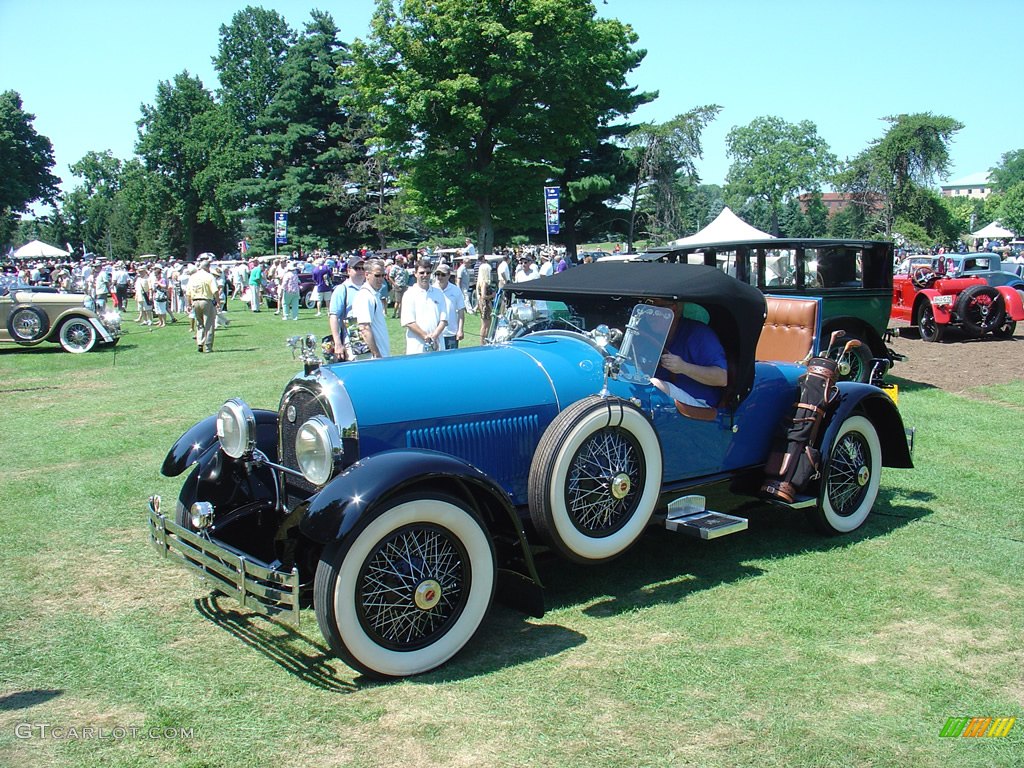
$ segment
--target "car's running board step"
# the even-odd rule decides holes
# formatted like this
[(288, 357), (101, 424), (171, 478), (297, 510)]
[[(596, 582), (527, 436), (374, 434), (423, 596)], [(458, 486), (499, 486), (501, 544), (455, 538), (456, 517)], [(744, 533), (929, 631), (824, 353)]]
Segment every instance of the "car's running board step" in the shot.
[(676, 499), (668, 505), (668, 513), (664, 523), (667, 530), (685, 533), (691, 536), (707, 540), (746, 530), (748, 526), (747, 519), (722, 513), (706, 510), (706, 500), (704, 496), (694, 495)]

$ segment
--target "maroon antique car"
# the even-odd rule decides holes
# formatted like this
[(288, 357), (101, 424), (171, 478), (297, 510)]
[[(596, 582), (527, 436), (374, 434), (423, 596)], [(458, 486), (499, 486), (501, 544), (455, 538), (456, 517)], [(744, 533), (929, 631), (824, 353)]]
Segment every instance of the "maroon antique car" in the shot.
[(1014, 334), (1017, 321), (1024, 320), (1024, 303), (1019, 292), (1007, 286), (991, 286), (981, 277), (951, 277), (940, 274), (929, 265), (919, 265), (902, 274), (898, 271), (893, 280), (892, 318), (906, 321), (918, 327), (922, 340), (930, 342), (940, 341), (948, 328), (956, 328), (969, 337), (980, 337), (989, 333), (1000, 338), (1011, 338)]

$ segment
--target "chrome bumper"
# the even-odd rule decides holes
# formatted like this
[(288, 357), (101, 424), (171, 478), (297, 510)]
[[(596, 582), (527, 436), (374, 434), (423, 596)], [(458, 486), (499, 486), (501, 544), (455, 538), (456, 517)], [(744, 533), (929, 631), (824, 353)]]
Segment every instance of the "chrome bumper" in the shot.
[(150, 540), (163, 557), (193, 571), (204, 581), (211, 583), (214, 588), (240, 603), (243, 607), (297, 627), (300, 619), (299, 602), (299, 573), (295, 567), (288, 571), (276, 569), (237, 550), (186, 529), (169, 519), (160, 512), (160, 496), (154, 496), (149, 499)]

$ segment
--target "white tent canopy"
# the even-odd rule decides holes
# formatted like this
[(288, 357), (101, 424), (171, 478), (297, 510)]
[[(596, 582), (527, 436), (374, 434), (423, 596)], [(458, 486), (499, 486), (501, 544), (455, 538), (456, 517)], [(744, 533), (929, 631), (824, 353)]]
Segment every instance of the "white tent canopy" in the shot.
[(994, 238), (1013, 238), (1016, 234), (1002, 227), (999, 223), (994, 221), (981, 229), (971, 233), (970, 237), (983, 239)]
[(37, 240), (33, 240), (17, 249), (13, 254), (14, 259), (47, 258), (57, 258), (70, 256), (68, 252)]
[(675, 247), (685, 247), (722, 242), (772, 238), (773, 236), (754, 227), (745, 222), (732, 212), (730, 208), (725, 207), (715, 220), (693, 235), (672, 241), (667, 245)]

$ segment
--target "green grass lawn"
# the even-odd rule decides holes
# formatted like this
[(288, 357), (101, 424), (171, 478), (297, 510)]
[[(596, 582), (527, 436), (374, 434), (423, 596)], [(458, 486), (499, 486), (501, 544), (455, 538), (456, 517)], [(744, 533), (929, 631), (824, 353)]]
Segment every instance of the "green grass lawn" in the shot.
[[(145, 501), (152, 492), (174, 500), (181, 482), (158, 474), (163, 455), (182, 431), (236, 395), (259, 407), (276, 408), (283, 385), (300, 368), (283, 342), (288, 333), (327, 333), (326, 317), (285, 323), (269, 312), (252, 315), (235, 302), (231, 327), (217, 333), (215, 354), (198, 355), (185, 323), (151, 331), (127, 322), (128, 334), (117, 348), (73, 357), (54, 346), (1, 350), (0, 523), (4, 600), (0, 608), (0, 766), (608, 766), (1021, 766), (1024, 753), (1024, 518), (1021, 501), (1024, 382), (986, 389), (983, 402), (901, 381), (900, 406), (907, 423), (918, 427), (914, 470), (886, 470), (876, 514), (852, 537), (821, 538), (799, 514), (751, 506), (748, 532), (704, 543), (655, 530), (619, 561), (598, 568), (541, 560), (550, 611), (538, 621), (496, 604), (474, 642), (437, 672), (390, 685), (366, 681), (326, 652), (311, 610), (296, 632), (220, 602), (184, 571), (163, 563), (148, 544)], [(946, 719), (955, 716), (1018, 717), (1007, 738), (939, 738)], [(393, 351), (405, 350), (397, 321), (391, 321)], [(467, 335), (475, 340), (479, 324), (470, 316)]]

